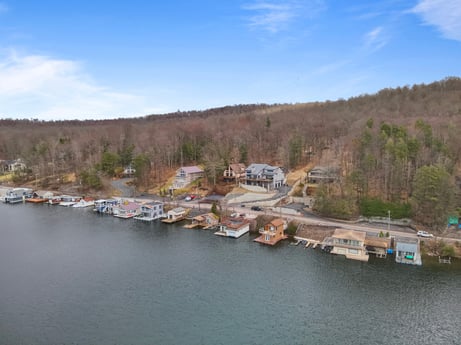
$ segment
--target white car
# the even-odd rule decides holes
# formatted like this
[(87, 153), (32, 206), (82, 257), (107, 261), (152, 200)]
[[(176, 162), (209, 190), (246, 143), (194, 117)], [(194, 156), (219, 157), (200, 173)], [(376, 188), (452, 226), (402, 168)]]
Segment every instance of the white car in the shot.
[(422, 237), (430, 238), (434, 237), (434, 235), (425, 231), (418, 231), (417, 234), (417, 236)]

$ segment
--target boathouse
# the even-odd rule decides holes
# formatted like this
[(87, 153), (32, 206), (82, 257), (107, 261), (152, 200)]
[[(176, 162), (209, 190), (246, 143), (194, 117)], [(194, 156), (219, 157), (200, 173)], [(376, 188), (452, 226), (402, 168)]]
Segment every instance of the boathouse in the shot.
[(168, 211), (165, 219), (162, 219), (162, 222), (168, 223), (172, 223), (177, 222), (184, 219), (189, 211), (182, 207), (178, 207)]
[(164, 216), (163, 203), (159, 201), (153, 201), (141, 205), (140, 210), (140, 215), (134, 217), (134, 219), (146, 221), (151, 221), (157, 219), (158, 219)]
[(349, 259), (364, 261), (368, 261), (369, 256), (366, 252), (365, 244), (366, 232), (360, 231), (341, 229), (336, 229), (331, 237), (326, 237), (321, 247), (328, 252), (334, 254), (343, 255)]
[(287, 224), (285, 220), (281, 218), (277, 218), (264, 225), (264, 227), (259, 230), (260, 236), (253, 240), (263, 244), (274, 245), (280, 241), (288, 237), (283, 233), (287, 226)]
[(237, 218), (226, 218), (221, 221), (218, 226), (220, 231), (215, 232), (215, 235), (238, 238), (245, 234), (249, 232), (250, 226), (250, 222), (242, 217)]
[(415, 265), (422, 265), (422, 261), (421, 256), (419, 239), (409, 238), (405, 238), (401, 237), (395, 239), (395, 261), (398, 263), (408, 264)]

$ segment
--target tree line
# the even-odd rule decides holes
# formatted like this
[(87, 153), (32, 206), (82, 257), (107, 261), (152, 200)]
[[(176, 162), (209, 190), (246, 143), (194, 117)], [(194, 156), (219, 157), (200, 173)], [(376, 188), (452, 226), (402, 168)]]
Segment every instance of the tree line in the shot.
[[(133, 119), (81, 121), (0, 120), (0, 159), (23, 158), (30, 168), (30, 176), (54, 176), (74, 171), (87, 187), (98, 188), (100, 177), (116, 175), (129, 164), (136, 168), (136, 183), (140, 189), (164, 182), (180, 165), (202, 164), (205, 168), (208, 181), (212, 184), (218, 180), (226, 166), (231, 163), (268, 163), (290, 169), (320, 162), (326, 147), (333, 153), (343, 174), (338, 186), (319, 188), (319, 200), (327, 200), (329, 195), (335, 194), (346, 198), (347, 214), (356, 213), (364, 199), (377, 198), (385, 202), (410, 203), (416, 194), (419, 174), (448, 174), (451, 185), (458, 173), (461, 144), (460, 128), (461, 124), (461, 78), (450, 77), (427, 85), (406, 86), (393, 89), (384, 89), (373, 95), (362, 95), (345, 100), (294, 104), (260, 104), (231, 106), (200, 111), (178, 112), (162, 115), (150, 115)], [(426, 167), (436, 167), (437, 171), (425, 171)]]

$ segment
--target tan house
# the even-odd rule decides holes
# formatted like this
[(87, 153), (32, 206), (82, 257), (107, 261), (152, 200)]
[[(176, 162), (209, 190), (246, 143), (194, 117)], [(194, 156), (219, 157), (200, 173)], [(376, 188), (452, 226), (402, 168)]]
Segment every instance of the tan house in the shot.
[(246, 166), (242, 163), (233, 163), (235, 164), (230, 164), (227, 169), (223, 172), (224, 181), (229, 182), (233, 181), (238, 182), (241, 178), (245, 177), (245, 172)]
[(380, 237), (376, 235), (369, 235), (369, 233), (366, 237), (365, 242), (365, 247), (368, 254), (373, 254), (377, 257), (382, 258), (386, 258), (388, 250), (391, 248), (391, 238), (389, 237)]
[(276, 218), (271, 221), (258, 231), (261, 235), (253, 241), (257, 242), (270, 245), (274, 245), (280, 241), (288, 237), (283, 233), (287, 226), (286, 221), (281, 218)]
[(344, 255), (346, 258), (351, 259), (363, 261), (368, 261), (369, 256), (367, 253), (365, 246), (366, 232), (360, 231), (341, 229), (336, 229), (331, 237), (324, 238), (323, 246), (324, 250), (333, 254)]
[(204, 176), (204, 171), (200, 168), (197, 166), (186, 166), (178, 169), (176, 173), (175, 179), (171, 188), (172, 189), (179, 189), (183, 188), (192, 182)]

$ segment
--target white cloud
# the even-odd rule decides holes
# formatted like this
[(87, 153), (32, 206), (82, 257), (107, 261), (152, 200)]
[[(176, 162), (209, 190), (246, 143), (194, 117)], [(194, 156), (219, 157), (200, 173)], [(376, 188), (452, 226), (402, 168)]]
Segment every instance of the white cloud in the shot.
[(61, 60), (39, 55), (20, 56), (15, 51), (0, 56), (0, 117), (54, 119), (94, 119), (145, 115), (146, 105), (143, 97), (129, 93), (115, 91), (99, 85), (85, 73), (81, 63), (70, 60)]
[(288, 0), (283, 1), (258, 1), (244, 5), (243, 9), (253, 13), (248, 19), (250, 27), (274, 33), (287, 29), (290, 24), (301, 18), (312, 17), (324, 8), (323, 1), (317, 0), (310, 1)]
[(418, 4), (411, 11), (421, 16), (425, 24), (435, 26), (442, 34), (445, 38), (461, 41), (461, 4), (460, 0), (420, 0)]
[(374, 52), (382, 48), (387, 44), (388, 40), (385, 34), (383, 27), (377, 27), (365, 34), (364, 38), (365, 46), (366, 49), (371, 52)]

